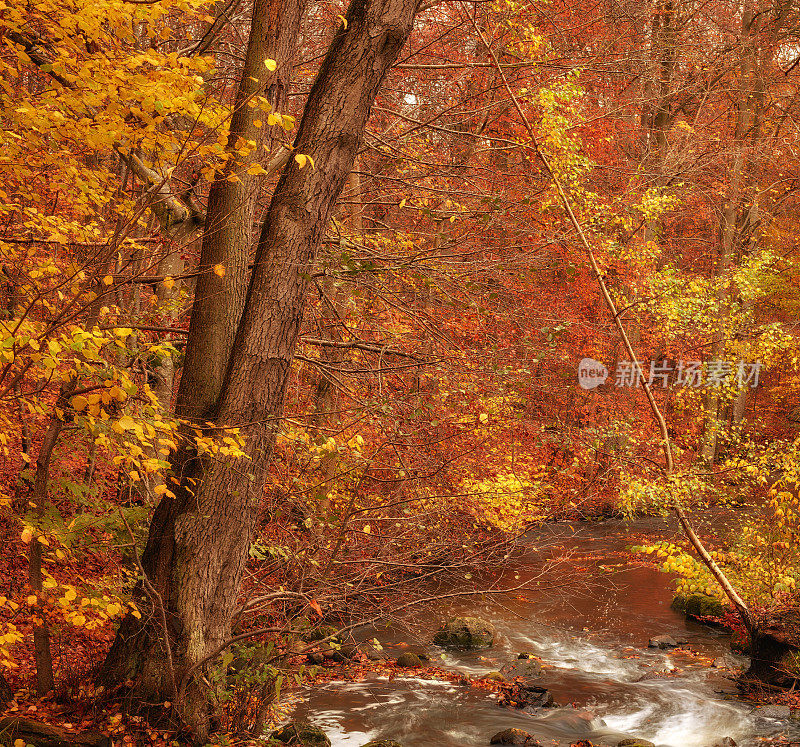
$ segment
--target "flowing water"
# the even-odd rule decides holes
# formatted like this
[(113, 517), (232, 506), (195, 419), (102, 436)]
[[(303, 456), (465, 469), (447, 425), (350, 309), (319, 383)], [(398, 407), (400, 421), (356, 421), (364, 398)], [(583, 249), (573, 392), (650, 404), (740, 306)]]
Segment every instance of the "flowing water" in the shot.
[[(759, 744), (759, 738), (787, 732), (788, 723), (756, 717), (751, 706), (736, 699), (731, 677), (747, 660), (732, 654), (726, 634), (690, 621), (671, 609), (671, 578), (646, 564), (630, 564), (622, 551), (642, 534), (670, 536), (673, 530), (649, 518), (629, 525), (614, 521), (588, 525), (555, 525), (529, 537), (530, 551), (505, 569), (498, 583), (507, 589), (538, 576), (550, 588), (485, 597), (448, 606), (442, 613), (478, 615), (492, 620), (499, 632), (493, 648), (479, 652), (444, 654), (434, 646), (422, 646), (440, 666), (479, 677), (516, 658), (519, 652), (531, 652), (541, 659), (546, 672), (537, 683), (549, 688), (561, 707), (530, 712), (500, 708), (493, 696), (468, 685), (409, 676), (372, 676), (361, 682), (336, 681), (305, 691), (293, 717), (308, 720), (325, 729), (335, 747), (358, 747), (371, 739), (394, 739), (406, 747), (483, 747), (496, 732), (512, 727), (524, 729), (546, 745), (568, 745), (583, 738), (597, 745), (616, 745), (623, 737), (645, 738), (662, 747), (711, 747), (724, 737), (732, 737), (741, 747)], [(646, 648), (650, 636), (668, 634), (686, 639), (692, 654)], [(391, 628), (370, 632), (382, 641), (389, 656), (402, 651), (401, 641), (412, 641), (409, 632)], [(440, 619), (433, 615), (414, 629), (418, 641), (429, 641)], [(710, 668), (708, 662), (724, 656), (726, 668)], [(544, 558), (566, 558), (556, 567), (547, 566)], [(579, 591), (577, 578), (590, 578)]]

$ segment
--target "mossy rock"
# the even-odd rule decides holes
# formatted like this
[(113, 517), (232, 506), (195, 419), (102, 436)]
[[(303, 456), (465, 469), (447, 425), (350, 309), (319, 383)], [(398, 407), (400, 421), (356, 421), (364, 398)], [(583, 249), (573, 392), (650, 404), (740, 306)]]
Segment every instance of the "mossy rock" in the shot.
[(374, 740), (369, 742), (362, 747), (402, 747), (401, 744), (393, 740)]
[(272, 733), (271, 738), (281, 744), (290, 745), (294, 747), (331, 747), (331, 742), (324, 732), (319, 728), (304, 722), (292, 722), (285, 725)]
[(671, 606), (673, 610), (680, 612), (692, 617), (718, 617), (722, 615), (724, 611), (724, 607), (722, 603), (719, 599), (703, 594), (695, 594), (687, 595), (679, 594), (674, 599)]
[(655, 744), (647, 740), (636, 738), (627, 738), (617, 743), (617, 747), (656, 747)]
[(796, 651), (789, 651), (780, 660), (776, 668), (782, 672), (796, 679), (800, 679), (800, 652)]
[(434, 644), (451, 649), (471, 650), (491, 647), (493, 643), (495, 634), (495, 628), (490, 622), (476, 617), (455, 617), (449, 619), (436, 633), (433, 640)]
[(301, 639), (306, 642), (312, 642), (324, 640), (334, 635), (329, 641), (338, 643), (342, 642), (335, 637), (338, 630), (335, 626), (322, 624), (301, 634)]
[(396, 663), (398, 667), (407, 668), (418, 668), (423, 666), (423, 660), (416, 654), (408, 652), (404, 652), (398, 657)]

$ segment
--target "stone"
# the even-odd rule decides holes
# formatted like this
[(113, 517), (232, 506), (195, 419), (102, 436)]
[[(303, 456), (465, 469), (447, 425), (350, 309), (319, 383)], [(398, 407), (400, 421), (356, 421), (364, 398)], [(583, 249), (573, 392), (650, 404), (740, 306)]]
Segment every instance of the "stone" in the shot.
[(364, 642), (359, 645), (359, 649), (366, 658), (371, 661), (385, 660), (386, 656), (383, 652), (382, 648), (372, 642)]
[(679, 593), (673, 600), (671, 607), (675, 610), (683, 613), (691, 617), (718, 617), (722, 615), (724, 610), (722, 602), (717, 598), (702, 594), (680, 595)]
[(768, 705), (756, 708), (755, 713), (757, 717), (780, 720), (789, 719), (791, 716), (791, 710), (789, 706), (777, 705)]
[(505, 679), (503, 675), (500, 671), (491, 671), (484, 675), (481, 679), (492, 681), (504, 681)]
[(340, 646), (327, 648), (323, 651), (324, 657), (339, 663), (349, 661), (357, 657), (359, 653), (357, 646), (350, 644), (345, 644)]
[(670, 635), (660, 635), (649, 638), (648, 647), (653, 648), (665, 649), (674, 648), (680, 644)]
[(396, 663), (398, 667), (409, 668), (415, 668), (422, 667), (423, 663), (420, 657), (414, 653), (406, 652), (398, 656)]
[(271, 738), (279, 743), (296, 747), (331, 747), (331, 743), (329, 739), (323, 731), (317, 727), (305, 722), (291, 722), (271, 733)]
[(729, 737), (725, 737), (719, 741), (714, 744), (713, 747), (737, 747), (737, 743), (733, 739)]
[(501, 669), (502, 674), (507, 680), (512, 680), (518, 677), (522, 677), (526, 679), (534, 679), (542, 676), (542, 666), (536, 659), (523, 659), (504, 665)]
[(777, 667), (778, 670), (796, 679), (800, 679), (800, 652), (794, 651), (789, 651), (783, 655), (779, 661)]
[(323, 664), (325, 660), (325, 656), (322, 652), (314, 651), (306, 654), (306, 658), (308, 662), (314, 665), (319, 665)]
[(433, 640), (434, 644), (438, 645), (444, 648), (470, 650), (492, 647), (495, 634), (495, 628), (490, 622), (476, 617), (455, 617), (449, 619), (436, 633)]
[(558, 707), (554, 700), (552, 693), (544, 687), (527, 684), (518, 679), (504, 685), (501, 689), (499, 701), (501, 705), (516, 708), (553, 708)]
[(336, 642), (341, 642), (335, 637), (338, 631), (338, 630), (335, 626), (323, 624), (302, 633), (301, 639), (306, 642), (311, 642), (320, 641), (325, 639), (329, 639)]
[(528, 747), (541, 747), (541, 743), (537, 740), (529, 733), (517, 728), (509, 728), (494, 735), (490, 740), (490, 744), (511, 745), (525, 745)]
[(402, 747), (401, 744), (393, 740), (372, 740), (362, 747)]
[(627, 738), (617, 743), (617, 747), (656, 747), (656, 745), (650, 741), (638, 738)]
[(537, 658), (534, 653), (525, 652), (521, 652), (523, 653), (519, 653), (517, 659), (521, 660), (528, 659), (533, 659)]
[(724, 657), (715, 658), (711, 665), (713, 668), (724, 669), (728, 668), (729, 666), (728, 660)]

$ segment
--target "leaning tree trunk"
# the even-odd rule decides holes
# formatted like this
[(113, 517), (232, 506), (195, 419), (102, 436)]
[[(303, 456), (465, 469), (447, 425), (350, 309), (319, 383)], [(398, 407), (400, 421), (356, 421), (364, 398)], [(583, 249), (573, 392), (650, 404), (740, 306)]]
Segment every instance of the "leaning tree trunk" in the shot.
[[(175, 471), (182, 479), (175, 498), (161, 504), (152, 522), (143, 564), (165, 610), (169, 646), (161, 645), (159, 625), (137, 636), (134, 647), (130, 645), (130, 630), (121, 630), (104, 672), (107, 678), (136, 676), (137, 694), (146, 698), (178, 696), (176, 706), (184, 722), (200, 741), (208, 735), (211, 714), (200, 676), (204, 664), (229, 638), (256, 511), (262, 494), (307, 295), (309, 269), (335, 203), (352, 167), (372, 104), (386, 72), (396, 60), (412, 28), (417, 0), (353, 0), (310, 92), (294, 146), (296, 153), (312, 157), (303, 169), (295, 159), (287, 165), (277, 185), (263, 225), (248, 291), (217, 406), (207, 415), (217, 424), (240, 428), (245, 437), (247, 459), (199, 458), (187, 444), (176, 458)], [(175, 665), (174, 674), (164, 667), (166, 649)], [(194, 323), (189, 336), (206, 333)]]

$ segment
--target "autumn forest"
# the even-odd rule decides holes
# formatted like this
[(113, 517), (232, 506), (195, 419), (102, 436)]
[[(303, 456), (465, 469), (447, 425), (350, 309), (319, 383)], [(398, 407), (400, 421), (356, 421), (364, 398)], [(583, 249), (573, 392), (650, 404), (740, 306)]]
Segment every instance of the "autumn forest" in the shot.
[[(800, 219), (800, 5), (792, 0), (354, 0), (0, 0), (0, 601), (0, 743), (12, 745), (249, 744), (405, 747), (505, 744), (677, 746), (797, 744), (800, 670), (800, 253), (793, 234)], [(648, 672), (668, 663), (663, 688), (725, 670), (735, 714), (706, 734), (618, 719), (595, 681), (578, 687), (558, 680), (565, 637), (548, 649), (523, 620), (569, 629), (552, 610), (568, 603), (583, 610), (571, 625), (614, 662), (637, 657)], [(432, 727), (398, 728), (404, 717), (323, 717), (322, 692), (331, 712), (356, 713), (357, 682), (384, 687), (422, 715), (433, 696), (412, 707), (407, 677), (455, 688), (452, 701), (476, 698), (474, 735), (433, 737)], [(609, 593), (633, 616), (641, 593), (661, 595), (639, 624), (601, 622), (597, 599)], [(581, 733), (559, 703), (594, 708)], [(454, 715), (445, 709), (432, 720), (452, 730)], [(505, 731), (489, 728), (504, 712), (512, 715)]]

